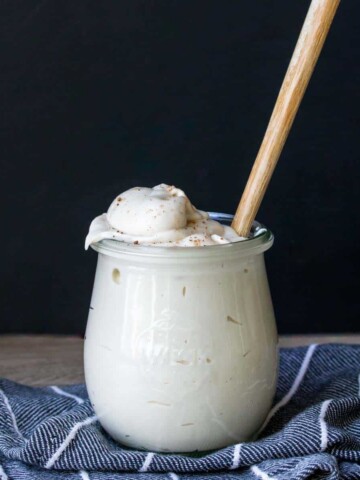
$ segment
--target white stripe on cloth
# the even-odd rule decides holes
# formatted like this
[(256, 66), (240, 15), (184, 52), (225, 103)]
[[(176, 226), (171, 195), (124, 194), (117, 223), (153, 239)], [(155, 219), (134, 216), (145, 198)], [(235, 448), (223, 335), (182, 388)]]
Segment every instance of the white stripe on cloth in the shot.
[(48, 461), (45, 466), (45, 468), (50, 469), (55, 463), (64, 451), (75, 437), (79, 429), (84, 426), (89, 425), (97, 420), (97, 416), (92, 416), (81, 422), (77, 422), (72, 428), (67, 436), (63, 442)]
[(358, 379), (358, 395), (360, 398), (360, 374), (359, 372)]
[(148, 469), (151, 463), (155, 453), (149, 452), (146, 457), (144, 462), (142, 466), (139, 470), (139, 472), (146, 472)]
[(83, 470), (79, 472), (80, 476), (82, 480), (90, 480), (90, 476), (89, 475), (86, 471)]
[(81, 398), (73, 394), (67, 392), (56, 386), (51, 386), (50, 388), (55, 392), (60, 395), (70, 398), (74, 400), (79, 404), (85, 403), (83, 402), (85, 401)]
[(260, 469), (255, 465), (251, 467), (251, 470), (257, 478), (259, 478), (262, 480), (276, 480), (276, 478), (275, 477), (271, 477), (265, 472)]
[(326, 400), (322, 403), (319, 417), (320, 427), (321, 438), (320, 449), (321, 451), (325, 451), (327, 447), (328, 441), (328, 434), (327, 425), (325, 419), (325, 415), (326, 417), (327, 410), (332, 400), (330, 399)]
[(169, 476), (171, 480), (179, 480), (179, 476), (172, 472), (169, 472)]
[(19, 436), (24, 439), (24, 437), (20, 431), (18, 426), (17, 423), (16, 418), (10, 404), (8, 399), (4, 392), (0, 389), (0, 397), (2, 397), (5, 406), (11, 418), (13, 426), (14, 429)]
[(233, 461), (231, 466), (230, 469), (231, 470), (239, 468), (240, 462), (240, 453), (242, 445), (243, 444), (236, 444), (234, 447), (233, 457)]
[(318, 344), (312, 344), (308, 348), (298, 373), (290, 389), (286, 395), (271, 409), (259, 431), (258, 430), (258, 434), (262, 432), (265, 428), (271, 419), (277, 412), (281, 408), (287, 404), (296, 393), (306, 373), (310, 363), (311, 359), (316, 348)]
[(8, 480), (8, 476), (7, 475), (3, 469), (1, 465), (0, 466), (0, 480)]

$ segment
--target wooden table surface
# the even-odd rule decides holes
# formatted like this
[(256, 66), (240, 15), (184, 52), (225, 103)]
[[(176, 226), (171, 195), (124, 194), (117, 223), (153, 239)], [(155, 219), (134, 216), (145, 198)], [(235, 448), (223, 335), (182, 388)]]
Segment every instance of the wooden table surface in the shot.
[[(83, 365), (83, 339), (75, 336), (45, 335), (2, 335), (0, 339), (0, 376), (28, 385), (62, 385), (84, 382)], [(280, 336), (280, 346), (286, 347), (304, 345), (308, 345), (312, 343), (355, 343), (360, 344), (360, 334), (337, 335), (308, 335)]]

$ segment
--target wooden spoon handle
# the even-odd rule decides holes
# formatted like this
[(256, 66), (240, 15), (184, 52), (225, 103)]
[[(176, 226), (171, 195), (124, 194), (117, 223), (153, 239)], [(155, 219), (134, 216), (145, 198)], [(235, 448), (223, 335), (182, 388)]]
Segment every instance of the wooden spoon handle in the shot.
[(247, 237), (259, 208), (299, 107), (309, 81), (326, 38), (340, 0), (312, 0), (296, 46), (283, 82), (262, 143), (235, 215), (232, 226), (239, 235)]

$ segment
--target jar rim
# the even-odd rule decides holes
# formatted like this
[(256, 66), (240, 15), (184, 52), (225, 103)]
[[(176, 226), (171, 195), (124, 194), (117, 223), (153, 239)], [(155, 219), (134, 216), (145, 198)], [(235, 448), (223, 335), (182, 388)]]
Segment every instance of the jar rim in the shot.
[[(228, 256), (246, 256), (261, 253), (267, 250), (272, 246), (274, 239), (272, 232), (264, 225), (258, 221), (254, 221), (251, 230), (251, 236), (247, 239), (226, 244), (208, 245), (200, 247), (169, 246), (159, 246), (135, 244), (109, 239), (105, 239), (90, 245), (92, 249), (99, 253), (116, 257), (125, 255), (127, 256), (165, 258), (190, 258)], [(230, 224), (234, 217), (233, 215), (219, 212), (208, 212), (211, 219), (219, 222), (223, 224)]]

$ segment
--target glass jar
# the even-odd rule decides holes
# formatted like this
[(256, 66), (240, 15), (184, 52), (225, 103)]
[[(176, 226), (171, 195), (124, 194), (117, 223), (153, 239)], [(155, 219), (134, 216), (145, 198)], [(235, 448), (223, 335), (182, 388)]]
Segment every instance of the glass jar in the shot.
[[(211, 450), (250, 439), (261, 425), (270, 409), (276, 385), (278, 356), (276, 327), (263, 254), (274, 243), (271, 232), (256, 222), (253, 228), (253, 238), (236, 243), (202, 247), (161, 247), (134, 245), (110, 240), (104, 240), (92, 246), (99, 254), (86, 334), (84, 358), (86, 383), (91, 401), (103, 427), (113, 438), (125, 445), (136, 448), (164, 452), (187, 452)], [(223, 214), (211, 214), (212, 218), (227, 224), (233, 217)]]

